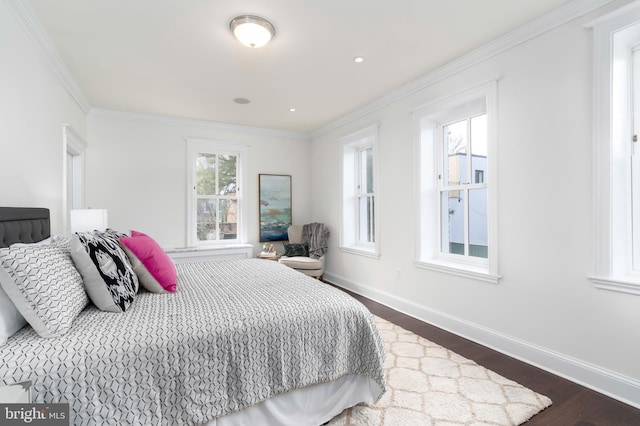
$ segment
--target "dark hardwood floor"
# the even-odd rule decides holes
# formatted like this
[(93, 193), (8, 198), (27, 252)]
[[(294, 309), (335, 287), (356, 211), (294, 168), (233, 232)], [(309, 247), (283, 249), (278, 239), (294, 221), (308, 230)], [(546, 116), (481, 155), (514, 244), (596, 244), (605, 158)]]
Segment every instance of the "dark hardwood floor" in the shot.
[(529, 420), (526, 426), (613, 426), (640, 425), (640, 410), (562, 378), (436, 327), (420, 321), (366, 298), (342, 289), (363, 303), (372, 313), (449, 349), (477, 363), (550, 398), (553, 402), (551, 406)]

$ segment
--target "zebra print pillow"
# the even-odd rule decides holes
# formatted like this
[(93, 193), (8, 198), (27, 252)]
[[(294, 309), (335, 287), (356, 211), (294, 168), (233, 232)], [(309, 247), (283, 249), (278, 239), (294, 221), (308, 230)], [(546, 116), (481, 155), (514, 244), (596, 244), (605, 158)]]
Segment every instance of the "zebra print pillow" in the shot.
[(134, 300), (138, 291), (139, 283), (127, 256), (119, 245), (118, 234), (112, 231), (106, 232), (91, 232), (75, 233), (71, 243), (71, 255), (76, 267), (82, 276), (86, 290), (91, 300), (100, 310), (112, 312), (125, 312)]

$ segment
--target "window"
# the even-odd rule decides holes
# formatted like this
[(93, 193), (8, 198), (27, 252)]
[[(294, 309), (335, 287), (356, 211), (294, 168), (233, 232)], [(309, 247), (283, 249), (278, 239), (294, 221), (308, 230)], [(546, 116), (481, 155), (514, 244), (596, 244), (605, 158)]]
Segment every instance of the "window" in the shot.
[(343, 165), (342, 169), (343, 189), (343, 202), (342, 206), (343, 218), (341, 238), (341, 249), (362, 254), (378, 256), (379, 252), (376, 231), (376, 154), (378, 135), (377, 126), (371, 126), (341, 139)]
[(235, 146), (231, 146), (209, 141), (199, 140), (188, 140), (189, 195), (188, 224), (189, 245), (193, 246), (209, 244), (233, 243), (242, 242), (242, 225), (241, 174), (244, 148)]
[(640, 166), (638, 134), (640, 136), (640, 4), (634, 2), (598, 20), (593, 27), (594, 33), (594, 100), (595, 108), (593, 146), (593, 209), (594, 227), (593, 250), (593, 273), (591, 278), (597, 288), (636, 294), (640, 294)]
[[(470, 182), (469, 176), (478, 176), (478, 172), (484, 173), (486, 169), (486, 144), (487, 140), (486, 127), (487, 116), (484, 112), (478, 115), (469, 117), (444, 125), (436, 125), (436, 143), (441, 153), (438, 157), (438, 199), (440, 215), (440, 228), (441, 252), (470, 257), (487, 258), (487, 224), (486, 183)], [(479, 109), (484, 110), (483, 106), (479, 105)]]
[(419, 227), (416, 265), (422, 267), (497, 283), (497, 262), (495, 200), (495, 178), (492, 173), (495, 168), (494, 118), (496, 83), (492, 83), (430, 104), (414, 112), (417, 133), (419, 182), (418, 189), (418, 221)]

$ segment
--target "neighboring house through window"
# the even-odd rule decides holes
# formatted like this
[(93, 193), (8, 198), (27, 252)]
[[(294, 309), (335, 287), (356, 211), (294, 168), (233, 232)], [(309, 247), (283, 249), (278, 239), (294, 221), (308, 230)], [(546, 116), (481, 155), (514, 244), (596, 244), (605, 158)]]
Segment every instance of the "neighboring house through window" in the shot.
[(495, 159), (494, 123), (495, 111), (495, 82), (427, 105), (414, 112), (417, 129), (419, 183), (418, 187), (418, 251), (416, 265), (423, 267), (470, 277), (491, 282), (497, 282), (497, 263), (495, 197), (495, 180), (493, 174)]
[(234, 243), (241, 242), (243, 238), (241, 183), (243, 165), (246, 149), (241, 146), (230, 145), (204, 140), (189, 139), (188, 144), (188, 192), (189, 196), (188, 207), (188, 246), (195, 246), (209, 244)]
[(640, 4), (634, 2), (599, 19), (593, 24), (594, 38), (594, 102), (595, 108), (593, 146), (593, 216), (594, 220), (592, 281), (599, 288), (635, 294), (640, 294), (640, 140), (640, 49)]
[(378, 125), (373, 125), (340, 139), (342, 159), (342, 180), (343, 186), (341, 244), (341, 250), (367, 255), (379, 256), (379, 248), (376, 223), (376, 196), (377, 174), (376, 160), (378, 139)]

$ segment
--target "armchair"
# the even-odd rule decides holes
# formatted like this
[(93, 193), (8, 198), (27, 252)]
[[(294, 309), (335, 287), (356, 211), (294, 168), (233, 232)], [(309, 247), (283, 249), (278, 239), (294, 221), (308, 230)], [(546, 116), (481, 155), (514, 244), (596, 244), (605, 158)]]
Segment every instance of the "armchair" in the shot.
[[(309, 276), (321, 279), (324, 271), (325, 261), (326, 254), (324, 254), (317, 259), (305, 256), (282, 256), (279, 260), (279, 262)], [(309, 241), (305, 241), (303, 233), (304, 225), (293, 225), (288, 228), (288, 233), (289, 243), (309, 243)], [(324, 225), (322, 225), (322, 229), (324, 229)], [(328, 235), (328, 231), (326, 231), (326, 235)]]

